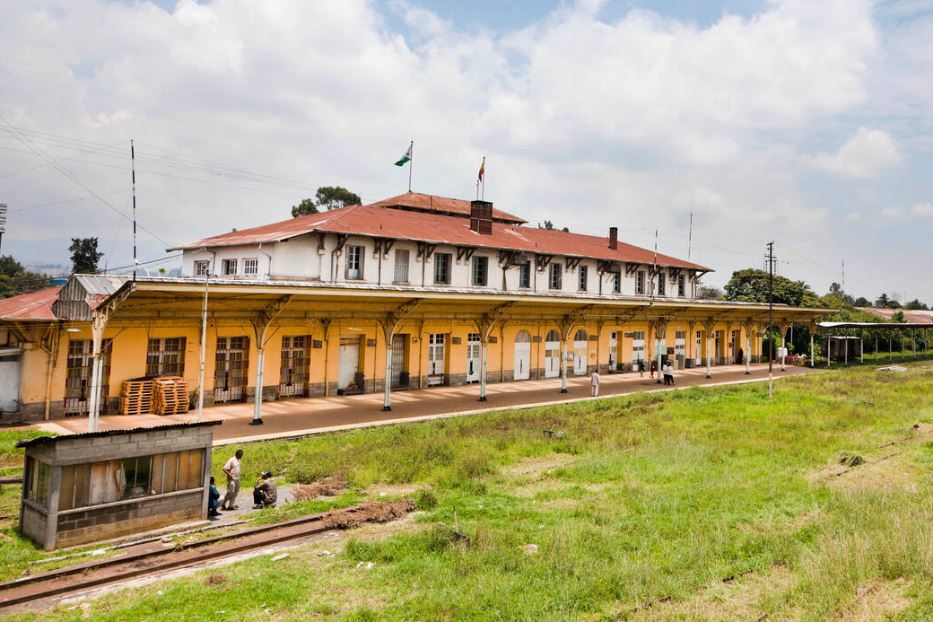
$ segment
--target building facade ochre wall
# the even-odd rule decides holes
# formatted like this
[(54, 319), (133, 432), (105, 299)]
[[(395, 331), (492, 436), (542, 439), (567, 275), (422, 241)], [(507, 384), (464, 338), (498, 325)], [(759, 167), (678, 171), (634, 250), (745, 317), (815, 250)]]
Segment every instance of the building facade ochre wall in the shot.
[[(319, 321), (273, 323), (266, 331), (263, 399), (272, 400), (288, 397), (335, 395), (341, 392), (378, 392), (384, 389), (386, 346), (383, 330), (374, 320), (333, 320), (326, 329)], [(401, 336), (401, 372), (409, 382), (392, 390), (428, 388), (436, 383), (455, 386), (478, 380), (478, 351), (469, 336), (478, 332), (474, 324), (462, 321), (402, 321), (395, 333)], [(124, 381), (146, 375), (149, 339), (185, 338), (183, 375), (193, 400), (198, 386), (201, 332), (198, 322), (153, 322), (140, 325), (106, 327), (103, 342), (109, 343), (105, 382), (106, 389), (105, 414), (118, 414), (120, 389)], [(601, 373), (631, 372), (637, 355), (650, 362), (657, 358), (655, 326), (649, 321), (635, 321), (620, 323), (579, 322), (569, 332), (566, 344), (568, 377), (590, 372), (598, 366)], [(24, 348), (20, 389), (23, 419), (40, 420), (45, 416), (47, 389), (49, 418), (66, 416), (66, 398), (80, 392), (80, 369), (76, 369), (72, 343), (91, 340), (90, 324), (71, 323), (67, 330), (57, 326), (59, 340), (54, 363), (49, 369), (49, 353), (41, 347)], [(516, 380), (516, 366), (528, 365), (527, 380), (544, 379), (548, 366), (559, 369), (559, 359), (549, 361), (548, 332), (560, 330), (558, 325), (542, 320), (496, 322), (490, 333), (487, 354), (487, 383)], [(205, 404), (210, 405), (224, 398), (214, 391), (221, 377), (215, 376), (218, 338), (244, 338), (245, 369), (241, 374), (242, 390), (229, 401), (246, 401), (254, 398), (258, 355), (256, 338), (251, 323), (242, 321), (209, 322), (206, 341)], [(700, 323), (670, 321), (659, 344), (663, 358), (670, 355), (678, 368), (706, 365), (707, 352), (705, 329)], [(737, 362), (737, 350), (757, 361), (761, 353), (760, 334), (753, 334), (751, 354), (746, 349), (746, 324), (719, 322), (713, 330), (721, 336), (713, 365)], [(282, 338), (305, 337), (307, 363), (303, 389), (293, 396), (283, 387)], [(340, 380), (355, 363), (354, 382), (361, 372), (362, 384), (342, 389)], [(516, 357), (516, 336), (527, 331), (527, 355)], [(356, 358), (347, 354), (343, 344), (359, 340)], [(442, 361), (444, 375), (430, 373), (432, 358)], [(432, 335), (443, 335), (443, 356), (432, 340)], [(585, 350), (585, 368), (576, 363), (581, 344)], [(738, 347), (732, 348), (731, 333), (738, 330)], [(586, 341), (574, 340), (580, 330), (586, 332)], [(677, 333), (682, 333), (682, 348), (677, 348)], [(468, 375), (472, 355), (474, 374)], [(615, 346), (611, 347), (612, 333), (616, 333)], [(617, 369), (608, 369), (611, 359)]]

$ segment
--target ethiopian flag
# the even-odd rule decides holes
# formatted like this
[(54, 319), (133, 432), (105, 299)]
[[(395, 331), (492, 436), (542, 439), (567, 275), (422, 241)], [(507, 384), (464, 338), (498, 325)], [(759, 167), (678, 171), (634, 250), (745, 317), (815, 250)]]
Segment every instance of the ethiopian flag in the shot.
[(412, 160), (412, 154), (413, 142), (407, 150), (404, 155), (395, 162), (395, 165), (401, 167)]

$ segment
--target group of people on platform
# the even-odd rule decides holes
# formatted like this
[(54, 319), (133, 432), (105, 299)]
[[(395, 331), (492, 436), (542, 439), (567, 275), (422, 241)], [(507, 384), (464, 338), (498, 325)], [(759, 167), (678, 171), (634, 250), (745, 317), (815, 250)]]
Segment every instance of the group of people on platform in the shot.
[[(221, 501), (221, 494), (216, 485), (214, 476), (210, 477), (208, 508), (208, 518), (214, 518), (219, 517), (221, 511), (233, 511), (239, 509), (236, 500), (240, 491), (241, 461), (245, 452), (241, 449), (237, 449), (233, 456), (228, 459), (223, 468), (227, 483), (226, 492)], [(259, 509), (275, 507), (277, 500), (277, 486), (270, 471), (263, 471), (253, 489), (253, 509)]]

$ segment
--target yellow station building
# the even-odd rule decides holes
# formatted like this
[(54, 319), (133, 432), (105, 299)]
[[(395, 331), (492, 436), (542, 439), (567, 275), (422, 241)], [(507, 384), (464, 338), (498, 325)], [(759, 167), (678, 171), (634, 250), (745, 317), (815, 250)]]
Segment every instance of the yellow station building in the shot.
[[(476, 383), (477, 399), (484, 399), (486, 383), (551, 378), (563, 388), (569, 376), (629, 372), (670, 359), (677, 368), (703, 367), (712, 375), (717, 365), (756, 362), (761, 356), (761, 334), (768, 321), (768, 305), (701, 300), (696, 297), (698, 280), (710, 268), (620, 242), (615, 227), (604, 237), (540, 229), (487, 203), (410, 193), (369, 205), (348, 207), (203, 239), (172, 250), (183, 252), (183, 276), (171, 278), (74, 274), (66, 285), (0, 301), (0, 411), (4, 420), (32, 420), (117, 413), (121, 386), (130, 378), (179, 375), (187, 381), (192, 405), (254, 400), (259, 418), (263, 401), (383, 391), (385, 408), (390, 408), (392, 391)], [(774, 306), (774, 326), (811, 325), (828, 310)]]

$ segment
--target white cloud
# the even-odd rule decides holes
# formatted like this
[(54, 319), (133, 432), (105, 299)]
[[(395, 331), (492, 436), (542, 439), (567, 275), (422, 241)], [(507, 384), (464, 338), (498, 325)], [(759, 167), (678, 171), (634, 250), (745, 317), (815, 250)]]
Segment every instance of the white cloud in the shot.
[[(873, 101), (872, 73), (885, 40), (874, 25), (870, 0), (771, 0), (752, 18), (727, 16), (705, 29), (638, 9), (610, 21), (600, 18), (600, 0), (570, 2), (522, 30), (500, 36), (484, 31), (464, 31), (412, 0), (395, 0), (387, 5), (360, 0), (334, 2), (221, 0), (203, 3), (182, 0), (169, 12), (149, 2), (118, 3), (105, 0), (41, 0), (0, 5), (0, 113), (16, 125), (111, 147), (62, 163), (98, 192), (128, 191), (127, 142), (137, 139), (141, 223), (173, 243), (288, 216), (288, 208), (320, 185), (341, 184), (373, 201), (405, 190), (408, 173), (390, 165), (411, 139), (415, 138), (414, 189), (468, 197), (481, 156), (488, 155), (486, 197), (532, 221), (549, 219), (594, 233), (619, 224), (627, 240), (648, 245), (656, 227), (666, 252), (685, 252), (687, 213), (696, 213), (694, 255), (721, 271), (760, 263), (761, 244), (776, 232), (830, 251), (832, 242), (821, 227), (834, 212), (848, 213), (850, 205), (826, 203), (799, 187), (801, 145), (824, 127), (853, 126), (850, 116)], [(100, 235), (111, 263), (128, 264), (129, 226), (110, 211), (90, 200), (61, 207), (11, 213), (9, 244), (36, 253), (42, 236), (58, 241), (74, 235)], [(862, 129), (837, 152), (816, 157), (840, 175), (865, 176), (902, 161), (903, 135)], [(85, 193), (48, 167), (3, 179), (4, 200), (14, 208), (76, 197)], [(0, 129), (0, 175), (38, 163)], [(80, 152), (57, 139), (34, 138), (54, 158)], [(910, 88), (928, 89), (925, 66), (917, 58)], [(141, 233), (144, 260), (160, 254), (163, 246)], [(383, 10), (393, 10), (408, 32), (394, 32)], [(273, 176), (272, 180), (199, 163), (210, 162)], [(127, 210), (127, 194), (108, 196), (117, 208)], [(876, 199), (868, 197), (860, 211), (877, 213)], [(918, 43), (926, 31), (918, 27), (910, 34)], [(168, 166), (157, 157), (185, 159)]]
[(873, 177), (880, 172), (900, 165), (903, 159), (896, 143), (890, 135), (880, 130), (872, 130), (861, 127), (834, 153), (821, 153), (810, 159), (813, 165), (845, 178), (854, 179)]
[(933, 202), (918, 202), (908, 208), (896, 207), (887, 207), (881, 210), (881, 216), (886, 219), (891, 220), (933, 218)]

